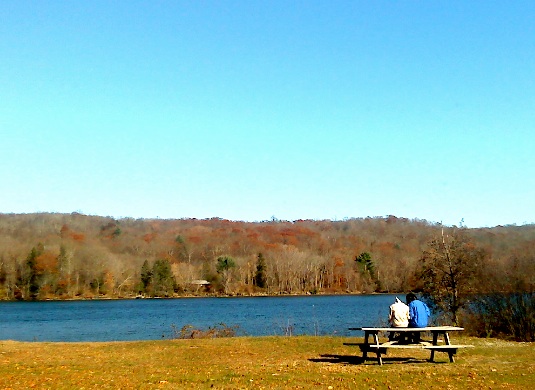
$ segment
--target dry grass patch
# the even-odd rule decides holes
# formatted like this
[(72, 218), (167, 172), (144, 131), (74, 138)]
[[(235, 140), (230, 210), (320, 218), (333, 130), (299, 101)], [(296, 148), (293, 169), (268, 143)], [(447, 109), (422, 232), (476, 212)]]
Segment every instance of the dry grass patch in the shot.
[(389, 352), (382, 367), (372, 361), (361, 363), (358, 348), (342, 345), (350, 338), (300, 336), (296, 337), (241, 337), (221, 339), (170, 340), (142, 342), (85, 343), (27, 343), (8, 341), (0, 341), (0, 388), (7, 389), (45, 388), (52, 389), (132, 388), (139, 389), (203, 389), (207, 388), (228, 389), (263, 388), (267, 389), (306, 388), (343, 389), (393, 389), (415, 387), (423, 389), (526, 389), (535, 383), (534, 359), (535, 350), (531, 344), (467, 338), (456, 338), (456, 343), (473, 344), (474, 348), (460, 351), (454, 364), (448, 362), (447, 354), (438, 354), (438, 363), (428, 363), (429, 351), (405, 350)]

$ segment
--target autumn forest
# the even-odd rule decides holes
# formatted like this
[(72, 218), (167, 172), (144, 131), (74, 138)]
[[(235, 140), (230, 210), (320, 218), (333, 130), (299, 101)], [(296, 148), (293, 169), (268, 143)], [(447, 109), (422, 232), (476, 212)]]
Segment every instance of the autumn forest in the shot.
[(392, 216), (351, 219), (341, 221), (317, 220), (244, 222), (219, 219), (117, 219), (79, 214), (36, 213), (32, 214), (0, 214), (0, 299), (7, 300), (117, 298), (158, 296), (163, 297), (202, 295), (309, 294), (340, 293), (405, 292), (422, 288), (420, 277), (423, 263), (434, 242), (452, 234), (462, 233), (465, 251), (478, 251), (477, 262), (473, 264), (473, 277), (479, 289), (488, 291), (514, 289), (533, 290), (535, 283), (535, 225), (516, 226), (512, 225), (478, 229), (444, 226), (423, 220), (411, 220)]

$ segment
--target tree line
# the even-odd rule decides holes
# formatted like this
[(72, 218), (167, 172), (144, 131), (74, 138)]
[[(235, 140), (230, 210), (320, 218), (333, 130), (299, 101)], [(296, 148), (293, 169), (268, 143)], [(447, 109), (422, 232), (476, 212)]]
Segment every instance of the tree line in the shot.
[[(117, 219), (79, 214), (36, 213), (32, 214), (0, 214), (0, 298), (10, 300), (77, 299), (103, 297), (122, 298), (138, 296), (153, 297), (216, 294), (235, 295), (399, 292), (436, 290), (442, 279), (462, 275), (462, 289), (458, 293), (459, 297), (478, 291), (533, 291), (534, 283), (535, 225), (471, 229), (391, 216), (348, 219), (341, 221), (318, 220), (242, 222), (219, 219)], [(453, 311), (462, 305), (462, 298), (454, 298), (448, 304)], [(462, 269), (454, 270), (455, 259), (462, 264)]]

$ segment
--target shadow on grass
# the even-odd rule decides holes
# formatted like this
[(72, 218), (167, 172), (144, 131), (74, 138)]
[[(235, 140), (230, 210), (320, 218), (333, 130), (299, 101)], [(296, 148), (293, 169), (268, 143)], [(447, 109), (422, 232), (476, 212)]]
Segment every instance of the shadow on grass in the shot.
[[(307, 359), (312, 362), (323, 363), (357, 364), (364, 365), (364, 364), (371, 365), (378, 365), (377, 360), (369, 357), (365, 360), (360, 356), (350, 355), (334, 355), (326, 354), (319, 357), (321, 358), (313, 358)], [(424, 363), (429, 364), (428, 360), (414, 358), (408, 357), (386, 357), (382, 357), (383, 364), (390, 364), (394, 363), (403, 364), (420, 364)], [(442, 362), (434, 362), (434, 364), (439, 364)]]

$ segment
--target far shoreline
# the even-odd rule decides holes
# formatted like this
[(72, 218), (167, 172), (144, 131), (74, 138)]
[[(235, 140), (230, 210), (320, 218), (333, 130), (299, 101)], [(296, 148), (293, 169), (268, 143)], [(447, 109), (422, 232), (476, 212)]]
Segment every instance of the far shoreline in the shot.
[(125, 300), (158, 300), (162, 299), (169, 300), (175, 299), (206, 298), (264, 298), (273, 297), (277, 298), (292, 297), (336, 296), (353, 296), (376, 295), (405, 295), (405, 292), (345, 292), (343, 293), (330, 292), (326, 293), (295, 293), (273, 294), (264, 294), (260, 293), (256, 294), (206, 294), (202, 295), (196, 294), (179, 295), (167, 297), (134, 296), (122, 297), (92, 296), (61, 298), (29, 299), (0, 299), (0, 302), (47, 302), (70, 301), (94, 301)]

